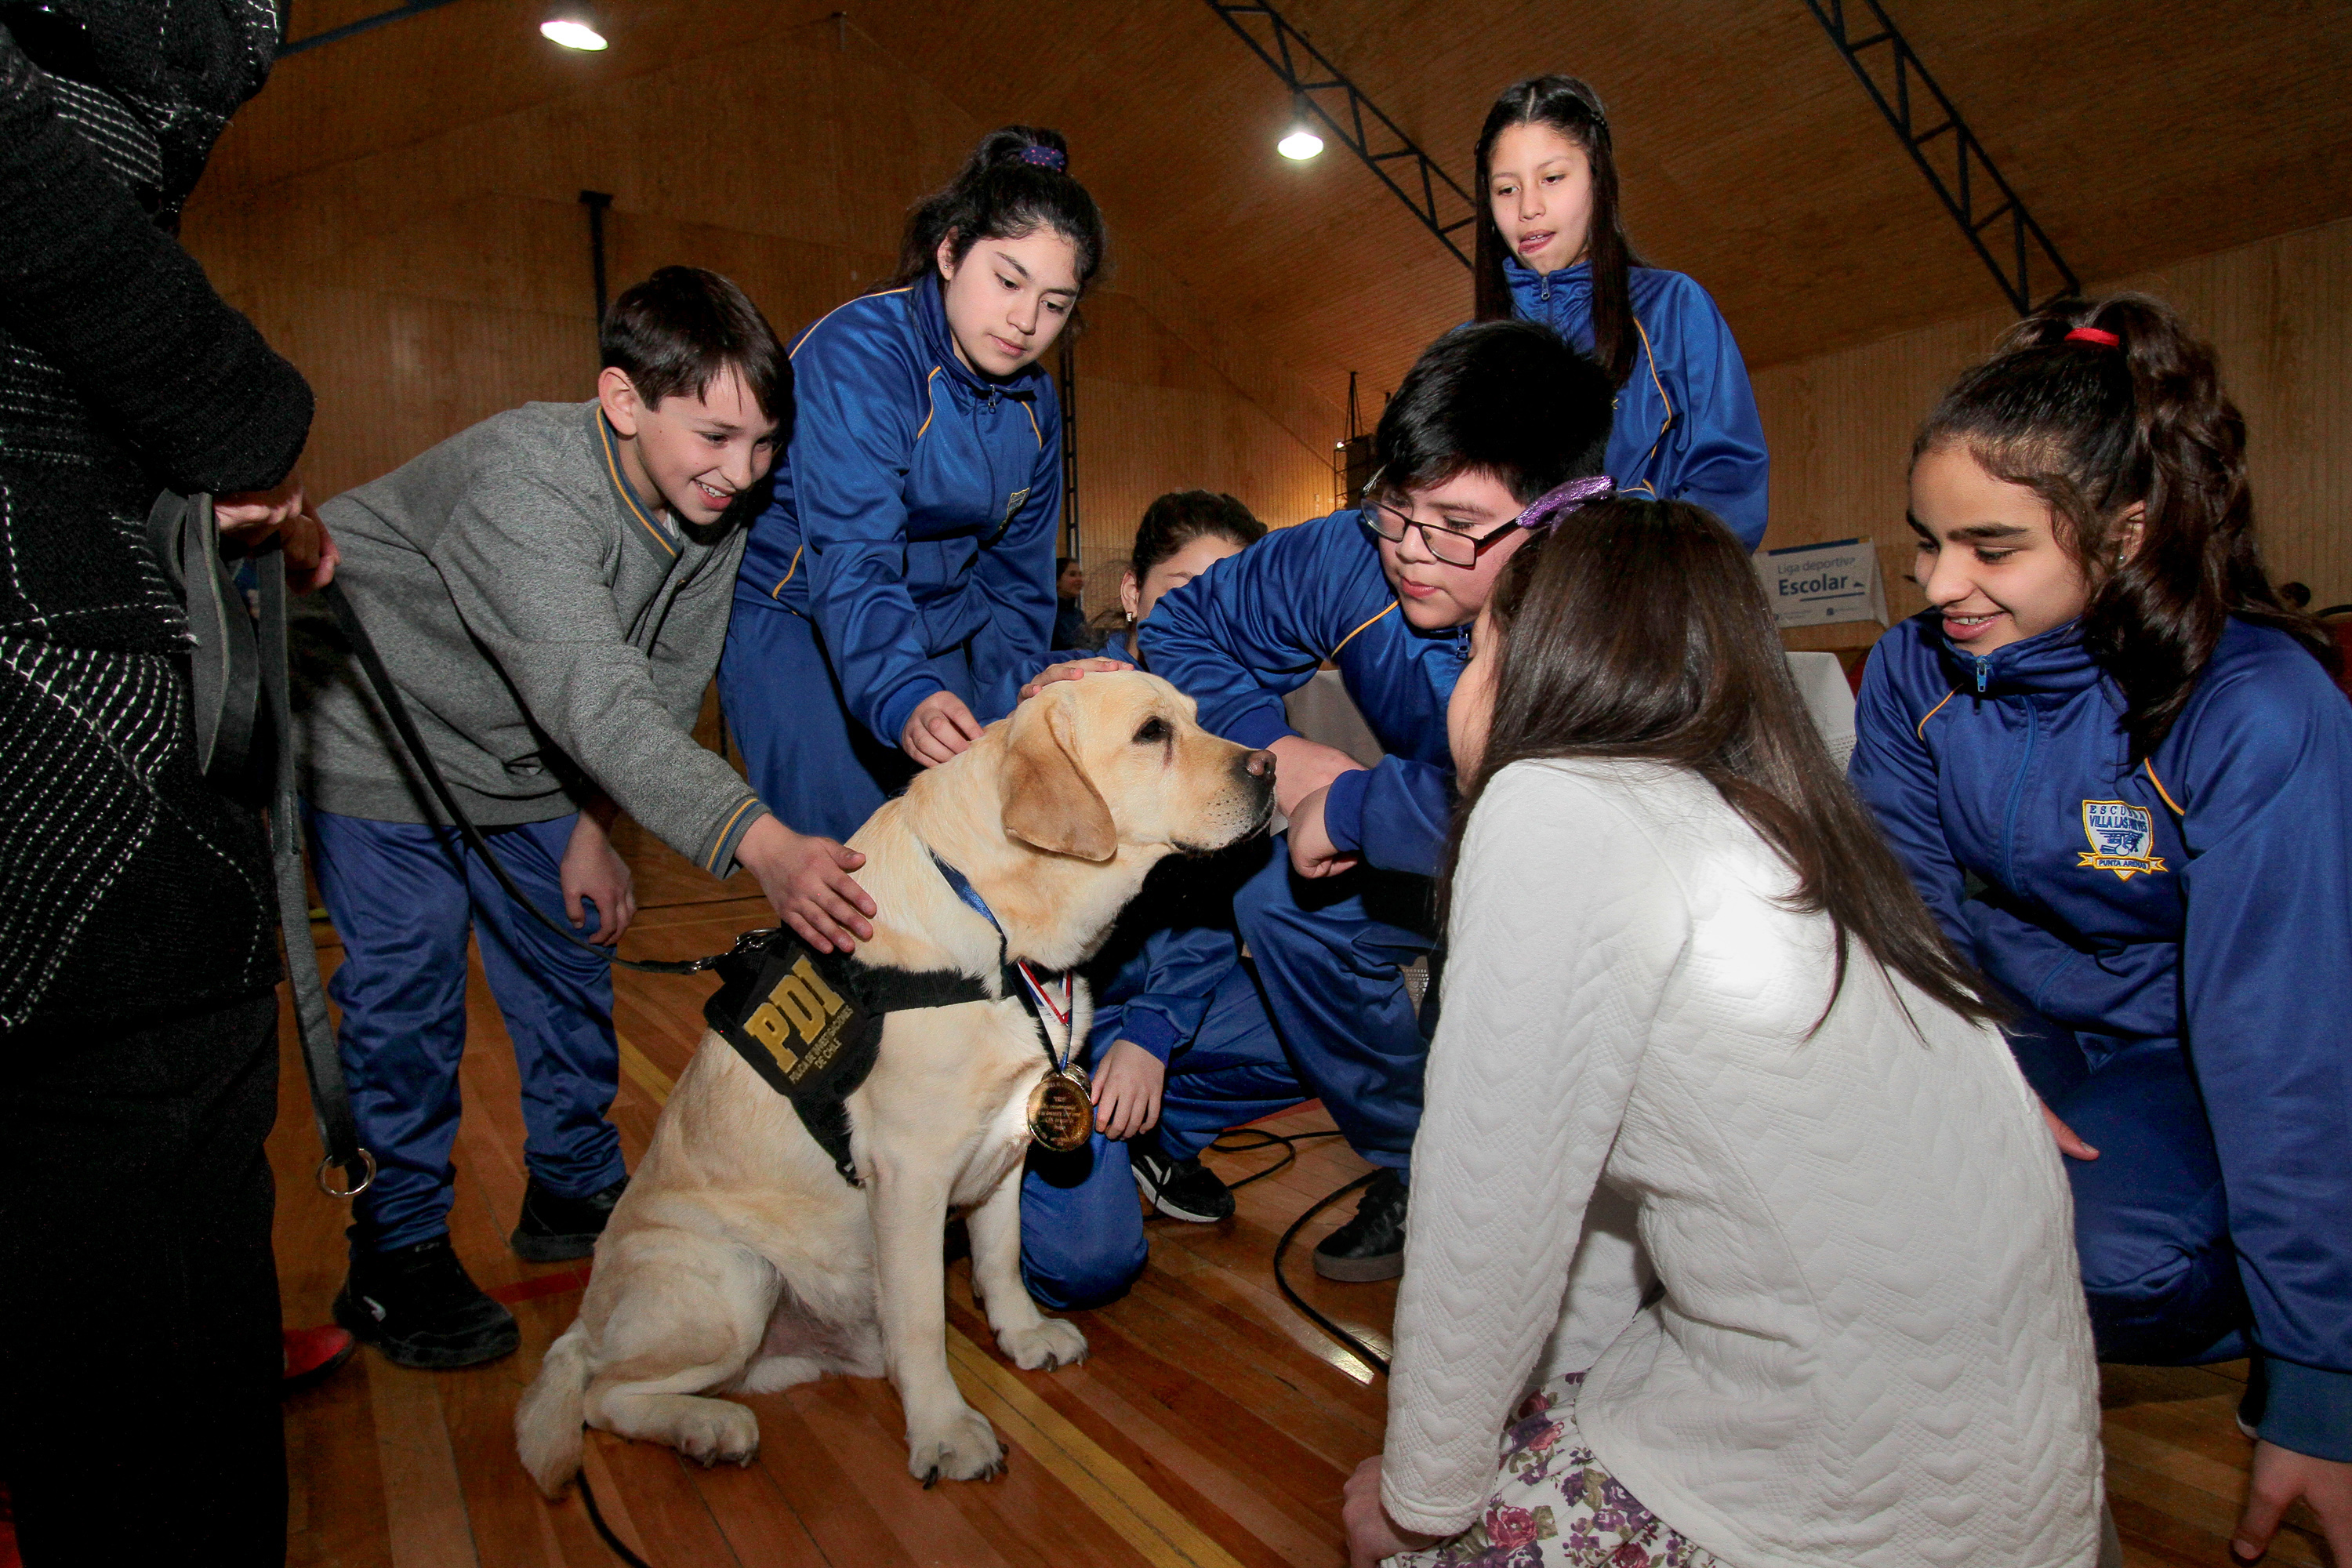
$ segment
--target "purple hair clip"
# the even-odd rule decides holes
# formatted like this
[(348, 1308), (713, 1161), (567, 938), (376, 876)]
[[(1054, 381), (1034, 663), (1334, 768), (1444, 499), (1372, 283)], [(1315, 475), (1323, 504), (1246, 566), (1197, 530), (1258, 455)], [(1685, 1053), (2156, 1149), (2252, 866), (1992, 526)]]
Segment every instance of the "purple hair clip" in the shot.
[(1606, 474), (1569, 481), (1547, 492), (1527, 507), (1517, 520), (1517, 526), (1532, 531), (1549, 530), (1571, 512), (1590, 501), (1607, 499), (1613, 495), (1615, 489), (1613, 479)]
[(1048, 146), (1034, 144), (1024, 149), (1019, 160), (1026, 164), (1042, 166), (1055, 172), (1061, 172), (1066, 169), (1066, 157), (1062, 152)]

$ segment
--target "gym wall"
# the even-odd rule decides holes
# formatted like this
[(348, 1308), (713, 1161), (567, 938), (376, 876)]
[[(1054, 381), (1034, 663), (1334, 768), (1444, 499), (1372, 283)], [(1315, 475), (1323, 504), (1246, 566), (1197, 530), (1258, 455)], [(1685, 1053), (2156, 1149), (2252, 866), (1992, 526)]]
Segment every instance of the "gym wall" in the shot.
[[(2216, 348), (2226, 385), (2246, 416), (2258, 534), (2273, 581), (2302, 580), (2314, 590), (2313, 608), (2352, 601), (2352, 220), (2344, 220), (2089, 286), (2091, 293), (2136, 289), (2166, 299)], [(1906, 575), (1913, 564), (1912, 536), (1905, 522), (1906, 458), (1919, 422), (1954, 375), (1985, 353), (2014, 317), (1997, 308), (1851, 349), (1763, 368), (1752, 376), (1772, 456), (1770, 548), (1861, 536), (1877, 543), (1891, 616), (1914, 614), (1925, 602)], [(1832, 648), (1868, 646), (1881, 631), (1871, 625), (1795, 629), (1783, 635), (1793, 647)]]
[[(827, 25), (707, 41), (708, 49), (622, 79), (582, 74), (577, 85), (509, 77), (573, 68), (552, 49), (499, 52), (488, 79), (449, 84), (452, 112), (478, 112), (504, 94), (518, 106), (457, 125), (416, 116), (417, 79), (404, 74), (383, 105), (384, 50), (429, 47), (432, 27), (482, 25), (462, 5), (281, 63), (268, 90), (235, 122), (186, 216), (182, 237), (221, 289), (310, 379), (320, 408), (301, 471), (318, 499), (378, 476), (476, 420), (529, 400), (576, 400), (591, 395), (597, 363), (587, 214), (576, 198), (583, 188), (611, 192), (606, 270), (613, 293), (666, 263), (700, 264), (735, 278), (787, 338), (891, 269), (906, 208), (948, 179), (989, 125), (947, 103), (861, 38)], [(1077, 374), (1084, 554), (1092, 566), (1123, 558), (1144, 505), (1164, 489), (1198, 485), (1232, 491), (1270, 521), (1289, 522), (1329, 510), (1328, 412), (1274, 369), (1238, 359), (1181, 280), (1120, 236), (1113, 209), (1111, 272), (1086, 304)], [(1095, 608), (1115, 602), (1117, 572), (1093, 572), (1087, 596)], [(1087, 177), (1087, 147), (1077, 145), (1073, 171)]]

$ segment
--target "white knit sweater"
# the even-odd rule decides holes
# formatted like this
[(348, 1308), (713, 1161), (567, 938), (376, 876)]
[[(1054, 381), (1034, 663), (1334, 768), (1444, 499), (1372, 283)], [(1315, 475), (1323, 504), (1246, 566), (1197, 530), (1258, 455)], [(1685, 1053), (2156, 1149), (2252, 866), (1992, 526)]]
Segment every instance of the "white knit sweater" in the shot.
[[(1414, 1160), (1384, 1468), (1385, 1505), (1406, 1528), (1451, 1534), (1475, 1520), (1495, 1479), (1498, 1433), (1527, 1387), (1598, 1354), (1574, 1409), (1580, 1430), (1604, 1466), (1664, 1521), (1738, 1568), (1933, 1563), (1942, 1568), (2037, 1568), (2096, 1561), (2101, 1478), (2095, 1370), (2059, 1156), (1996, 1030), (1969, 1025), (1902, 984), (1916, 1033), (1882, 971), (1861, 956), (1820, 1031), (1832, 969), (1829, 921), (1785, 908), (1794, 878), (1704, 780), (1652, 763), (1517, 763), (1496, 778), (1471, 821), (1454, 889), (1444, 1000)], [(1577, 1258), (1579, 1237), (1616, 1199), (1636, 1214), (1640, 1248), (1601, 1234)], [(1648, 1266), (1664, 1293), (1641, 1308)]]

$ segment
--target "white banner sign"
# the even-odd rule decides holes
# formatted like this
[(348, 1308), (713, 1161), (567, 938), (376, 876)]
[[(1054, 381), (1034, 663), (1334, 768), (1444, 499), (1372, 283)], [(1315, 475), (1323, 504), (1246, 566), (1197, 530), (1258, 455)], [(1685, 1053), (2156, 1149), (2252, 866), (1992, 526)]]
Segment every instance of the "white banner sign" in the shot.
[(1780, 627), (1872, 621), (1885, 625), (1886, 612), (1875, 546), (1867, 539), (1852, 539), (1757, 552), (1753, 559)]

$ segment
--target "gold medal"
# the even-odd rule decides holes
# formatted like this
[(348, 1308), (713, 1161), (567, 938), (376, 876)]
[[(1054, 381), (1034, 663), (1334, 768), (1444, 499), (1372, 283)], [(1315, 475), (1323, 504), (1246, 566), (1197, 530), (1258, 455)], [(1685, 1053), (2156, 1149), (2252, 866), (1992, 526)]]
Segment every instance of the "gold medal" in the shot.
[(1026, 1106), (1028, 1128), (1034, 1142), (1054, 1152), (1070, 1152), (1087, 1145), (1095, 1128), (1095, 1116), (1084, 1071), (1074, 1068), (1056, 1068), (1045, 1074), (1031, 1092)]
[(1087, 1146), (1096, 1127), (1086, 1071), (1054, 1051), (1052, 1031), (1045, 1023), (1047, 1014), (1065, 1032), (1066, 1045), (1076, 1045), (1070, 1035), (1074, 1016), (1074, 980), (1066, 971), (1061, 976), (1061, 1000), (1057, 1005), (1025, 962), (1014, 960), (1011, 965), (1025, 991), (1024, 1000), (1039, 1028), (1049, 1068), (1032, 1090), (1026, 1104), (1027, 1124), (1034, 1142), (1051, 1152), (1067, 1153)]

